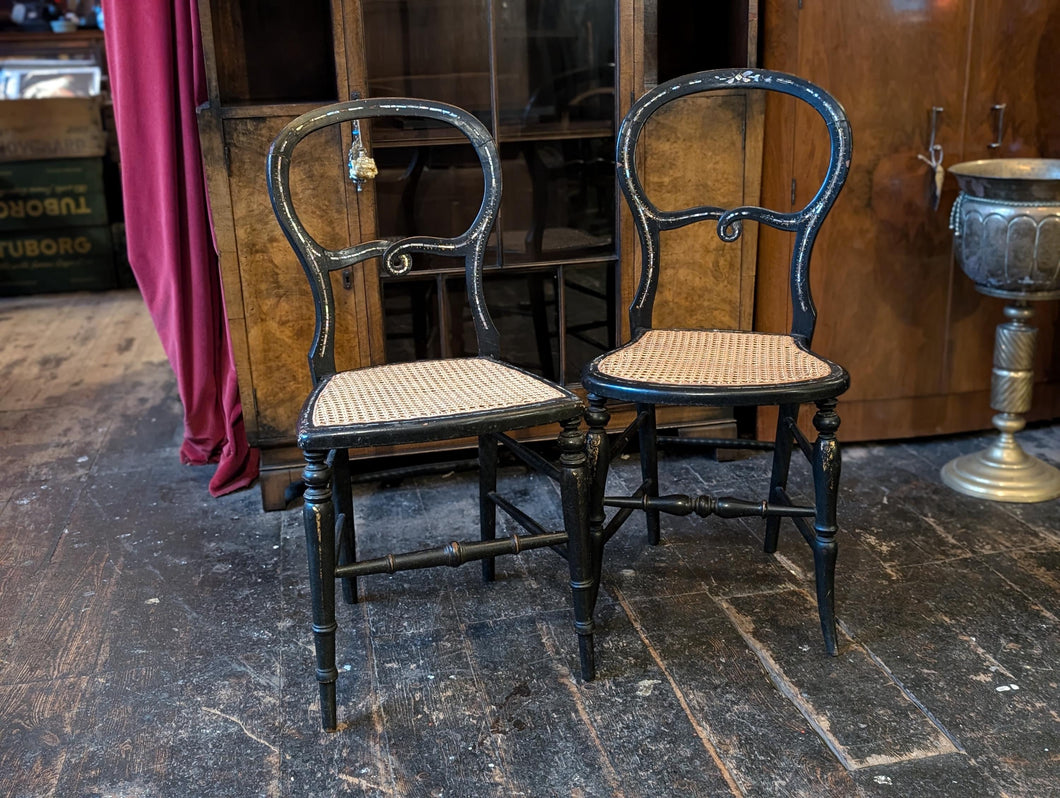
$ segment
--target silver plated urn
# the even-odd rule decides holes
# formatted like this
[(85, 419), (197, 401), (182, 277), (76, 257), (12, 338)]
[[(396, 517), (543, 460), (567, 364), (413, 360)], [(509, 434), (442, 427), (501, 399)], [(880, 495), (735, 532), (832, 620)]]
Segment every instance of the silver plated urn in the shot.
[(956, 259), (980, 293), (1006, 299), (1005, 320), (996, 329), (991, 389), (991, 407), (997, 412), (992, 421), (1000, 434), (986, 450), (953, 459), (942, 468), (942, 481), (959, 492), (986, 499), (1014, 502), (1046, 501), (1060, 496), (1060, 470), (1024, 452), (1014, 435), (1025, 426), (1023, 415), (1030, 409), (1037, 330), (1032, 324), (1032, 302), (1060, 298), (1060, 159), (996, 159), (959, 163), (949, 170), (956, 177), (960, 191), (951, 213)]

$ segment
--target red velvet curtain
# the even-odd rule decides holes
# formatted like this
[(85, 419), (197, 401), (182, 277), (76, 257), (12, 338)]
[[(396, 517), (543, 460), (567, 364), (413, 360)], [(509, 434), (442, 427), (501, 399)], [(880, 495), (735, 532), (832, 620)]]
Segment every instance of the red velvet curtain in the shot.
[(208, 489), (216, 496), (250, 485), (258, 474), (258, 452), (247, 444), (208, 212), (195, 114), (196, 106), (207, 98), (196, 4), (194, 0), (176, 0), (130, 3), (126, 0), (103, 0), (105, 38), (121, 161), (129, 260), (176, 377), (184, 411), (184, 439), (180, 452), (181, 462), (195, 465), (218, 463)]

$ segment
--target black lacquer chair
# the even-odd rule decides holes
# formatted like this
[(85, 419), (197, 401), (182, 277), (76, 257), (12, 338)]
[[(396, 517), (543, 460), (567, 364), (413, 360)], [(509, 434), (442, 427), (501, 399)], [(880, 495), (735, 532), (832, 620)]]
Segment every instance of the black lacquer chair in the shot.
[[(580, 425), (584, 404), (569, 390), (499, 360), (499, 337), (485, 304), (482, 277), (483, 257), (501, 198), (500, 162), (489, 132), (466, 111), (437, 102), (401, 99), (371, 99), (335, 104), (304, 114), (287, 125), (274, 142), (268, 157), (268, 186), (273, 208), (310, 281), (316, 308), (316, 333), (308, 356), (313, 385), (297, 424), (297, 440), (306, 457), (304, 518), (308, 552), (316, 657), (323, 727), (336, 730), (335, 583), (341, 579), (346, 602), (356, 602), (357, 576), (481, 560), (485, 580), (494, 578), (494, 556), (550, 546), (568, 559), (582, 677), (589, 681), (594, 676), (592, 607), (597, 592), (586, 521), (588, 474)], [(325, 249), (302, 227), (292, 203), (289, 178), (292, 152), (306, 136), (327, 126), (384, 116), (437, 120), (453, 126), (472, 143), (484, 173), (484, 197), (469, 230), (454, 238), (413, 237), (365, 242), (339, 251)], [(330, 273), (375, 257), (389, 273), (400, 274), (412, 267), (411, 257), (419, 252), (464, 259), (468, 300), (478, 343), (478, 356), (389, 364), (337, 372), (335, 362), (335, 314)], [(349, 448), (412, 443), (469, 437), (478, 439), (480, 499), (479, 539), (359, 561), (356, 557)], [(497, 493), (498, 442), (502, 442), (522, 460), (559, 482), (564, 530), (550, 532)], [(506, 431), (556, 423), (560, 424), (558, 465), (511, 439)], [(528, 532), (503, 538), (496, 537), (496, 507), (505, 511)]]
[[(791, 518), (813, 550), (818, 607), (827, 651), (833, 655), (838, 651), (834, 610), (834, 576), (836, 557), (836, 501), (840, 470), (836, 399), (850, 385), (847, 371), (810, 350), (816, 319), (808, 272), (813, 241), (848, 174), (852, 136), (842, 107), (824, 91), (801, 79), (781, 73), (747, 69), (708, 71), (681, 77), (656, 87), (635, 103), (623, 121), (618, 137), (616, 162), (619, 184), (632, 211), (642, 250), (642, 275), (630, 309), (631, 342), (594, 359), (583, 371), (582, 381), (589, 394), (588, 450), (591, 474), (590, 531), (599, 550), (636, 508), (646, 513), (649, 543), (659, 542), (660, 513), (766, 517), (765, 551), (776, 552), (781, 518)], [(756, 207), (723, 208), (703, 206), (672, 212), (661, 211), (646, 197), (636, 164), (636, 144), (647, 120), (664, 105), (686, 95), (735, 89), (780, 92), (806, 102), (824, 119), (830, 139), (830, 163), (822, 186), (806, 207), (793, 212), (778, 212)], [(716, 223), (719, 238), (730, 243), (740, 237), (745, 219), (794, 233), (790, 273), (792, 320), (790, 335), (728, 330), (655, 329), (652, 325), (653, 301), (666, 264), (660, 263), (660, 232), (702, 221)], [(779, 406), (779, 417), (775, 442), (741, 442), (741, 447), (773, 450), (772, 474), (766, 501), (681, 495), (659, 495), (655, 406)], [(604, 496), (608, 465), (634, 435), (639, 436), (642, 484), (631, 497)], [(813, 506), (795, 505), (786, 490), (792, 451), (797, 447), (810, 460), (815, 493)], [(636, 419), (612, 444), (605, 433), (608, 400), (635, 403)], [(816, 442), (810, 442), (796, 425), (800, 403), (816, 402)], [(702, 441), (707, 446), (725, 446), (732, 441)], [(604, 507), (620, 508), (607, 521)]]

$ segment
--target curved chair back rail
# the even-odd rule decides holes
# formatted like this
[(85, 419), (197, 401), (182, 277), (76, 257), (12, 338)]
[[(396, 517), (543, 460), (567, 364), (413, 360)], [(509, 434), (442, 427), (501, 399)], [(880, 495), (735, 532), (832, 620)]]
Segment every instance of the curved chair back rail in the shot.
[[(336, 371), (334, 301), (330, 273), (376, 257), (381, 258), (383, 268), (390, 274), (398, 275), (409, 271), (412, 255), (417, 253), (464, 258), (468, 300), (477, 336), (477, 346), (479, 355), (498, 356), (500, 337), (487, 309), (482, 282), (482, 263), (489, 236), (497, 216), (501, 197), (501, 172), (499, 158), (490, 133), (477, 119), (465, 110), (440, 102), (399, 98), (375, 98), (336, 103), (303, 114), (286, 125), (270, 147), (267, 162), (267, 183), (273, 209), (284, 233), (297, 255), (309, 280), (316, 309), (316, 329), (308, 357), (314, 384)], [(359, 120), (395, 116), (429, 119), (447, 123), (461, 132), (473, 146), (483, 171), (484, 184), (483, 199), (474, 220), (465, 232), (452, 238), (417, 236), (396, 240), (373, 240), (339, 250), (326, 249), (310, 235), (300, 220), (288, 189), (292, 157), (297, 145), (312, 133), (327, 127)]]
[[(617, 179), (631, 209), (642, 248), (642, 268), (640, 282), (629, 310), (632, 336), (651, 327), (653, 306), (659, 275), (659, 232), (706, 220), (716, 220), (720, 239), (733, 242), (742, 234), (742, 220), (750, 220), (795, 233), (790, 272), (793, 315), (791, 333), (810, 345), (816, 321), (816, 310), (812, 299), (808, 272), (811, 252), (818, 229), (838, 195), (849, 169), (852, 143), (849, 123), (842, 107), (835, 99), (815, 85), (786, 73), (755, 69), (705, 70), (658, 85), (634, 104), (623, 121), (616, 144)], [(830, 160), (824, 181), (812, 200), (798, 211), (785, 213), (756, 206), (746, 206), (730, 209), (702, 206), (670, 212), (660, 210), (647, 197), (636, 167), (636, 148), (645, 124), (655, 112), (668, 103), (688, 95), (735, 89), (772, 91), (789, 95), (808, 103), (824, 120), (830, 140)]]

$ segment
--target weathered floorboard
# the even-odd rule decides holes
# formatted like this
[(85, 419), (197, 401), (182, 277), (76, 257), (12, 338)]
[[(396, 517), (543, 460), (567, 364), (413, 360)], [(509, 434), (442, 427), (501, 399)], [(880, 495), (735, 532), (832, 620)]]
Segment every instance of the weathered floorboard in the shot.
[[(116, 292), (0, 301), (0, 762), (0, 795), (15, 796), (457, 796), (643, 797), (668, 796), (1049, 796), (1060, 783), (1060, 502), (1011, 506), (959, 496), (940, 483), (937, 469), (952, 456), (984, 447), (989, 435), (846, 448), (841, 486), (837, 605), (842, 633), (839, 658), (824, 657), (812, 594), (812, 561), (803, 539), (786, 524), (777, 557), (763, 554), (761, 520), (665, 518), (662, 545), (649, 547), (637, 516), (608, 544), (597, 616), (598, 681), (579, 680), (566, 563), (547, 549), (498, 560), (496, 582), (483, 584), (477, 566), (362, 578), (362, 603), (338, 606), (339, 732), (320, 732), (300, 508), (263, 515), (254, 490), (212, 500), (206, 492), (211, 469), (180, 466), (181, 419), (173, 379), (137, 294)], [(366, 555), (475, 537), (476, 477), (464, 472), (355, 487), (359, 549)], [(768, 479), (768, 457), (754, 456), (723, 463), (677, 449), (661, 454), (661, 480), (715, 495), (752, 496)], [(501, 474), (504, 487), (558, 525), (552, 484), (512, 467)], [(1060, 459), (1060, 424), (1021, 432), (1026, 448), (1055, 463)], [(640, 481), (632, 457), (611, 474), (616, 491)], [(806, 470), (795, 469), (792, 491), (807, 489)]]

